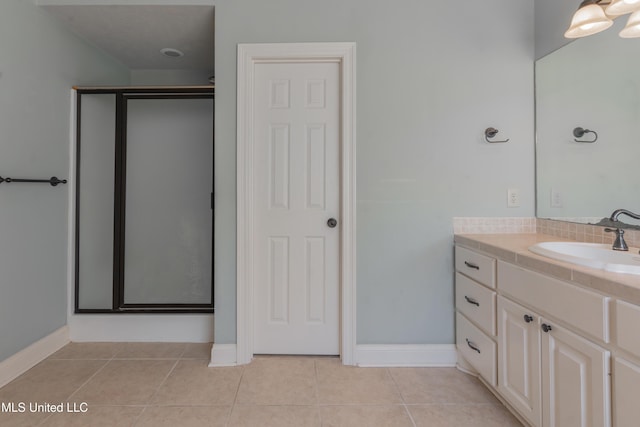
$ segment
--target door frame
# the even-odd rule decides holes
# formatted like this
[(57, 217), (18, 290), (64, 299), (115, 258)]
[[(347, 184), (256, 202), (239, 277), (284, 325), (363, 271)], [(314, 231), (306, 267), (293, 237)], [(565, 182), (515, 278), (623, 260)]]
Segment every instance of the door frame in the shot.
[(254, 196), (253, 192), (254, 114), (253, 108), (255, 65), (259, 63), (289, 63), (331, 62), (340, 64), (340, 145), (340, 218), (341, 222), (340, 249), (340, 356), (344, 365), (355, 365), (356, 329), (356, 242), (355, 238), (356, 184), (356, 153), (355, 100), (356, 78), (355, 62), (356, 44), (352, 42), (321, 43), (238, 44), (237, 57), (237, 302), (237, 329), (236, 364), (247, 364), (253, 359), (253, 303), (253, 253)]

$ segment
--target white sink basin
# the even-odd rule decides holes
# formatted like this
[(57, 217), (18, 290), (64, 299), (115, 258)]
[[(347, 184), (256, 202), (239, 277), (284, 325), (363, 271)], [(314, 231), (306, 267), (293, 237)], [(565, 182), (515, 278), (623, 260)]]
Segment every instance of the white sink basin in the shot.
[(610, 244), (579, 243), (581, 242), (542, 242), (528, 248), (531, 252), (554, 259), (575, 264), (617, 273), (635, 274), (640, 275), (640, 255), (637, 248), (629, 248), (629, 252), (623, 251), (613, 251)]

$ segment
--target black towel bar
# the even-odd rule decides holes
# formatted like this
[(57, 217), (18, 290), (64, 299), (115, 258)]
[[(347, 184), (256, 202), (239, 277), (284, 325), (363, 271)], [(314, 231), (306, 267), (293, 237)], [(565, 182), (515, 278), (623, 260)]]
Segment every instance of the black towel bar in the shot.
[(59, 184), (67, 184), (67, 179), (61, 180), (54, 176), (49, 179), (24, 179), (8, 178), (10, 177), (4, 178), (0, 176), (0, 183), (7, 182), (7, 183), (18, 182), (44, 183), (48, 183), (52, 186), (56, 186)]

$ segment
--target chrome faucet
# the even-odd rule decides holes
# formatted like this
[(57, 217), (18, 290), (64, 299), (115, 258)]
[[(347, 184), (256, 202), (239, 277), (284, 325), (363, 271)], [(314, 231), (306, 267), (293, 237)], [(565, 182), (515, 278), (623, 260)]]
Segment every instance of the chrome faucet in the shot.
[(625, 231), (619, 228), (605, 228), (604, 230), (607, 232), (612, 232), (616, 233), (616, 237), (612, 247), (613, 250), (622, 251), (628, 251), (628, 246), (625, 241), (623, 236)]
[[(624, 230), (617, 228), (605, 228), (605, 232), (616, 232), (616, 237), (612, 249), (620, 251), (628, 251), (628, 247), (624, 239)], [(618, 217), (623, 214), (635, 219), (640, 219), (640, 214), (637, 214), (625, 209), (616, 209), (611, 215), (609, 219), (612, 222), (618, 222)]]
[(611, 215), (609, 219), (614, 222), (618, 222), (618, 216), (622, 214), (624, 214), (631, 217), (635, 219), (639, 219), (640, 221), (640, 215), (625, 209), (616, 209)]

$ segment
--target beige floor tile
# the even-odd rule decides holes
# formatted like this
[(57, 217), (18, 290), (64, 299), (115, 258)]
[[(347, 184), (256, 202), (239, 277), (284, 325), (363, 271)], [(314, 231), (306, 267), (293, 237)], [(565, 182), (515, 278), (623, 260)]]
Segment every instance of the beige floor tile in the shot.
[(169, 376), (157, 392), (153, 399), (154, 405), (232, 405), (236, 395), (243, 369), (242, 367), (230, 367), (208, 368), (208, 360), (180, 360)]
[(31, 413), (27, 412), (23, 413), (18, 413), (0, 412), (0, 426), (5, 427), (30, 427), (37, 426), (50, 414), (42, 413)]
[(315, 365), (314, 359), (299, 357), (258, 357), (245, 367), (238, 393), (237, 404), (260, 405), (312, 405), (317, 403)]
[(319, 400), (320, 404), (359, 404), (364, 405), (377, 404), (388, 405), (402, 403), (400, 395), (387, 368), (360, 368), (341, 365), (340, 360), (316, 360)]
[(485, 427), (522, 427), (522, 425), (504, 406), (490, 404), (468, 405), (455, 404), (449, 405), (433, 404), (435, 405), (409, 405), (408, 408), (416, 424), (416, 427), (429, 426), (427, 427), (444, 426)]
[(258, 357), (249, 365), (223, 368), (208, 368), (211, 344), (161, 343), (71, 343), (0, 390), (0, 403), (31, 403), (88, 402), (88, 413), (0, 413), (0, 427), (110, 426), (261, 426), (294, 427), (315, 426), (412, 426), (414, 421), (417, 426), (520, 427), (519, 423), (476, 378), (451, 368), (359, 368), (343, 366), (338, 358), (272, 356)]
[(396, 382), (406, 404), (455, 403), (487, 403), (498, 404), (497, 400), (479, 380), (454, 368), (391, 368), (390, 372)]
[(49, 359), (110, 359), (123, 349), (124, 345), (123, 343), (115, 343), (101, 342), (99, 343), (70, 343), (49, 357)]
[(263, 427), (319, 427), (321, 423), (318, 406), (240, 406), (236, 405), (233, 409), (231, 415), (228, 425), (230, 427), (254, 427), (258, 426)]
[(45, 360), (4, 387), (0, 389), (0, 402), (23, 402), (27, 403), (32, 402), (36, 403), (41, 402), (58, 403), (67, 398), (108, 362), (101, 360)]
[(413, 423), (404, 405), (382, 406), (360, 406), (353, 405), (349, 406), (324, 406), (320, 408), (323, 427), (352, 427), (356, 426), (379, 427), (413, 427)]
[(125, 343), (121, 351), (115, 355), (115, 359), (176, 359), (181, 357), (186, 347), (186, 343)]
[(181, 357), (183, 359), (205, 359), (209, 361), (211, 357), (211, 353), (212, 343), (187, 343), (184, 352)]
[(228, 406), (206, 407), (192, 406), (194, 407), (181, 407), (147, 407), (135, 426), (138, 427), (225, 427), (227, 422), (231, 408)]
[(140, 407), (129, 406), (103, 406), (101, 407), (88, 407), (87, 413), (68, 413), (52, 414), (40, 427), (126, 427), (133, 426), (145, 407), (139, 406)]
[(167, 376), (176, 362), (171, 360), (112, 360), (95, 376), (86, 384), (70, 397), (70, 401), (77, 402), (86, 402), (92, 405), (138, 405), (148, 403), (153, 395)]

